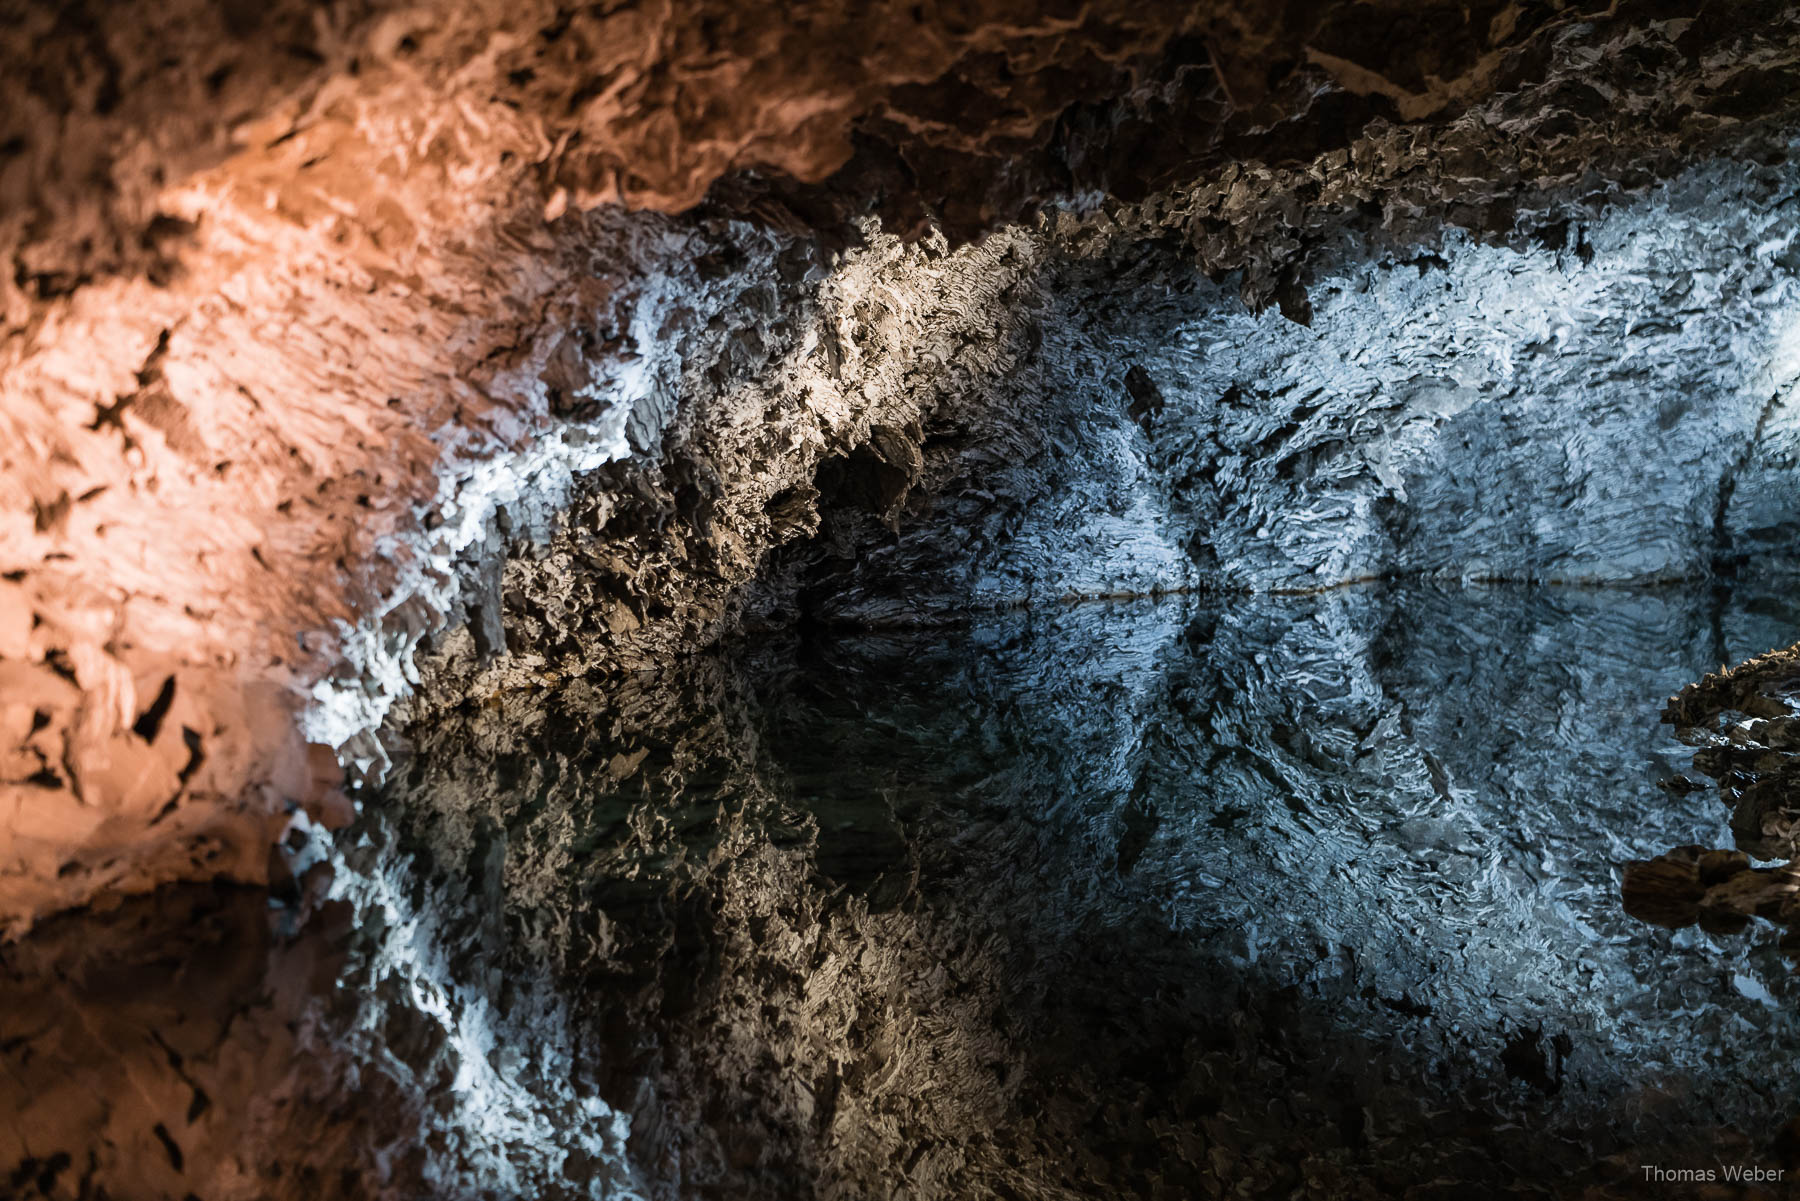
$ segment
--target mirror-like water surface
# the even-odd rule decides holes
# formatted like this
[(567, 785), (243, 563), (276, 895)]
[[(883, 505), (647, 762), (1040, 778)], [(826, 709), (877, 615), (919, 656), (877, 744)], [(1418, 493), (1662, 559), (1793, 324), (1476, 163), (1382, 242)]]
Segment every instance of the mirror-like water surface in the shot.
[(61, 918), (3, 956), (11, 1004), (0, 1017), (18, 1194), (77, 1195), (86, 1146), (143, 1156), (147, 1195), (246, 1196), (298, 1175), (347, 1195), (1000, 1198), (1683, 1196), (1642, 1168), (1785, 1170), (1795, 1054), (1791, 971), (1769, 927), (1728, 938), (1640, 925), (1619, 906), (1619, 867), (1686, 843), (1730, 845), (1725, 813), (1712, 793), (1680, 789), (1691, 753), (1657, 719), (1664, 697), (1709, 669), (1794, 640), (1800, 605), (1785, 588), (1742, 585), (1733, 592), (1371, 587), (1312, 597), (1085, 605), (924, 632), (774, 634), (652, 675), (478, 699), (411, 735), (393, 784), (265, 922), (263, 896), (189, 889), (101, 916)]

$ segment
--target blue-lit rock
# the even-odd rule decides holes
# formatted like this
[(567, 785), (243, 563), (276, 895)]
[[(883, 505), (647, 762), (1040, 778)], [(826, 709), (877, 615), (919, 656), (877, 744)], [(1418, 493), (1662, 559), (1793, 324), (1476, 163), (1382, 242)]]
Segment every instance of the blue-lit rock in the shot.
[(1312, 285), (1310, 326), (1244, 309), (1230, 291), (1165, 266), (1155, 282), (1122, 296), (1106, 291), (1132, 244), (1123, 238), (1093, 256), (1037, 249), (1027, 290), (1032, 349), (1012, 369), (952, 396), (925, 419), (920, 503), (900, 518), (900, 535), (857, 539), (851, 588), (825, 603), (835, 615), (901, 611), (926, 599), (950, 607), (1182, 589), (1304, 590), (1390, 575), (1614, 583), (1700, 577), (1745, 555), (1789, 561), (1795, 546), (1792, 506), (1800, 447), (1800, 283), (1792, 231), (1800, 203), (1800, 174), (1719, 163), (1566, 230), (1566, 245), (1482, 245), (1450, 232), (1430, 251), (1375, 255), (1348, 238)]

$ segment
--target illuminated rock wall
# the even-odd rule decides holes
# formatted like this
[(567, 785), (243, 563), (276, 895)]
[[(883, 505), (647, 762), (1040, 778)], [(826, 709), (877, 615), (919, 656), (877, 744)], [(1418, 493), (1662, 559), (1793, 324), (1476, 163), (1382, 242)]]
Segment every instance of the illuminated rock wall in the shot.
[[(1779, 232), (1794, 55), (1791, 11), (1747, 4), (1671, 19), (1650, 5), (1591, 20), (1553, 7), (1501, 16), (1457, 8), (1098, 6), (1081, 14), (807, 9), (764, 22), (706, 6), (572, 16), (530, 6), (259, 12), (196, 4), (122, 9), (103, 24), (81, 7), (30, 5), (7, 33), (0, 150), (5, 329), (0, 354), (0, 666), (5, 673), (0, 916), (15, 933), (39, 914), (174, 879), (266, 880), (270, 846), (294, 822), (339, 824), (338, 765), (378, 777), (385, 756), (373, 732), (414, 683), (420, 644), (442, 651), (422, 714), (479, 688), (660, 660), (741, 624), (797, 611), (895, 618), (888, 578), (935, 606), (1174, 586), (1314, 586), (1385, 569), (1612, 578), (1684, 572), (1783, 536), (1787, 410), (1757, 392), (1784, 379), (1785, 246)], [(1600, 417), (1583, 459), (1551, 464), (1527, 453), (1573, 387)], [(1655, 183), (1720, 157), (1746, 166), (1695, 177), (1725, 196), (1718, 221)], [(1648, 371), (1680, 352), (1680, 394), (1633, 402), (1631, 355)], [(1561, 336), (1585, 347), (1579, 386), (1532, 355)], [(1460, 439), (1502, 452), (1494, 480), (1470, 480), (1454, 459)], [(1626, 463), (1657, 499), (1639, 514), (1603, 473)], [(1416, 310), (1427, 304), (1482, 365), (1462, 364)], [(1629, 248), (1630, 223), (1667, 215), (1654, 251)], [(1562, 518), (1508, 505), (1534, 489), (1569, 504)], [(1662, 456), (1626, 450), (1654, 410)], [(1359, 413), (1397, 429), (1373, 440), (1353, 431)], [(620, 198), (686, 214), (624, 213), (603, 203)], [(1381, 365), (1416, 353), (1433, 373)]]

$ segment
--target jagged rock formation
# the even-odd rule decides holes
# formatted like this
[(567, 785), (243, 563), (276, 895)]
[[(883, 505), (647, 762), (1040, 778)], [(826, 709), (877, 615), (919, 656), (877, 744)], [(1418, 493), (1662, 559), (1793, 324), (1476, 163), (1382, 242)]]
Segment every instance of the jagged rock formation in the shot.
[[(1767, 1139), (1755, 1089), (1716, 1067), (1726, 1028), (1786, 1031), (1763, 947), (1735, 949), (1725, 1000), (1704, 997), (1718, 960), (1619, 921), (1555, 798), (1592, 800), (1654, 746), (1613, 726), (1632, 700), (1775, 641), (1733, 641), (1689, 603), (1645, 597), (1491, 630), (1430, 591), (1163, 609), (1008, 633), (994, 613), (1077, 598), (1316, 591), (1368, 579), (1659, 584), (1791, 570), (1800, 475), (1799, 16), (1785, 4), (1233, 4), (644, 6), (56, 5), (30, 0), (1, 22), (0, 307), (0, 919), (9, 947), (1, 1050), (24, 1106), (0, 1178), (12, 1194), (289, 1195), (475, 1195), (1196, 1195), (1226, 1180), (1283, 1193), (1384, 1196), (1424, 1179), (1466, 1193), (1553, 1134), (1584, 1185), (1619, 1186), (1611, 1154)], [(1767, 663), (1676, 702), (1757, 855), (1789, 838), (1788, 698)], [(1789, 915), (1789, 873), (1687, 850), (1627, 873), (1628, 908), (1678, 929)], [(784, 647), (797, 631), (974, 621), (978, 633), (849, 644), (841, 675), (921, 670), (906, 690), (813, 697), (806, 663), (686, 661), (740, 633)], [(1545, 692), (1432, 660), (1414, 619), (1488, 646), (1572, 647)], [(893, 762), (879, 806), (793, 749), (843, 739), (860, 763)], [(1630, 856), (1711, 836), (1681, 811), (1645, 816), (1616, 803)], [(1669, 1086), (1721, 1097), (1704, 1116), (1643, 1097), (1608, 1047)], [(1505, 716), (1472, 748), (1449, 690), (1486, 696)], [(1346, 1058), (1382, 1068), (1319, 1093), (1289, 1085)], [(184, 958), (207, 980), (189, 1006), (184, 983), (121, 996)], [(1690, 1047), (1640, 1017), (1675, 1005), (1703, 1014)], [(1469, 950), (1495, 911), (1532, 955)], [(1604, 652), (1645, 673), (1626, 688), (1586, 674)], [(199, 1102), (248, 1090), (269, 1100), (248, 1117)], [(1608, 746), (1606, 771), (1567, 765), (1580, 743)], [(1541, 857), (1492, 836), (1527, 819)], [(1018, 638), (1019, 659), (980, 661), (984, 639)], [(366, 1086), (373, 1117), (321, 1108)]]
[[(1755, 657), (1691, 683), (1670, 699), (1662, 716), (1694, 750), (1692, 769), (1714, 780), (1736, 847), (1733, 851), (1685, 844), (1652, 859), (1628, 864), (1622, 883), (1626, 909), (1642, 920), (1676, 929), (1694, 926), (1728, 934), (1746, 929), (1756, 917), (1790, 928), (1780, 944), (1792, 953), (1800, 950), (1800, 869), (1793, 861), (1800, 856), (1800, 791), (1795, 790), (1800, 768), (1796, 763), (1796, 654), (1792, 648)], [(1684, 775), (1672, 781), (1681, 794), (1705, 792), (1705, 786)], [(1751, 859), (1782, 861), (1769, 866), (1754, 866)]]
[(1761, 655), (1685, 687), (1665, 708), (1664, 720), (1676, 726), (1685, 740), (1697, 746), (1693, 765), (1699, 772), (1718, 781), (1720, 798), (1731, 812), (1731, 829), (1741, 849), (1764, 859), (1796, 856), (1796, 820), (1793, 784), (1795, 650), (1791, 649)]
[[(6, 233), (4, 651), (14, 687), (0, 909), (12, 927), (87, 897), (195, 875), (258, 880), (294, 805), (336, 823), (330, 767), (302, 744), (325, 742), (356, 768), (380, 764), (368, 732), (408, 684), (417, 639), (474, 611), (485, 645), (496, 645), (496, 505), (533, 541), (583, 475), (586, 518), (627, 510), (583, 573), (609, 633), (578, 656), (625, 661), (716, 633), (768, 547), (809, 525), (819, 461), (846, 456), (845, 486), (886, 509), (915, 468), (904, 437), (946, 398), (984, 391), (1020, 363), (1035, 335), (998, 242), (967, 250), (943, 282), (924, 243), (828, 259), (863, 211), (910, 235), (926, 211), (958, 238), (1066, 196), (1093, 214), (1007, 235), (1038, 263), (1109, 240), (1110, 258), (1190, 263), (1302, 318), (1315, 254), (1329, 273), (1347, 235), (1408, 252), (1447, 225), (1498, 239), (1575, 218), (1572, 253), (1597, 206), (1705, 154), (1782, 155), (1792, 13), (1746, 5), (1675, 16), (1629, 4), (1603, 17), (1546, 7), (1481, 10), (1097, 8), (1039, 15), (792, 9), (777, 22), (694, 7), (557, 14), (527, 6), (464, 7), (447, 19), (375, 6), (320, 15), (201, 6), (120, 11), (26, 5), (8, 31), (5, 118)], [(848, 294), (860, 281), (929, 297), (942, 282), (973, 303), (936, 371), (868, 362), (844, 344), (889, 298)], [(612, 196), (678, 209), (710, 193), (713, 213), (677, 221), (579, 209)], [(545, 603), (573, 594), (553, 580), (516, 613), (535, 645)], [(817, 399), (793, 409), (785, 399), (798, 374)], [(632, 523), (679, 536), (629, 546)], [(618, 478), (587, 474), (612, 459), (632, 460)], [(1103, 194), (1143, 203), (1120, 214)]]

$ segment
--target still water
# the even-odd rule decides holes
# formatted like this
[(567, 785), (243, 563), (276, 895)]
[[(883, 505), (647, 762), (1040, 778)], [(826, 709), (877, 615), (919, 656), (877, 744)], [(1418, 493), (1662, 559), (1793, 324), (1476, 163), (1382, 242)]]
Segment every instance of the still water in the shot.
[(177, 889), (100, 916), (62, 918), (1, 955), (0, 1108), (15, 1128), (0, 1157), (16, 1195), (71, 1196), (125, 1164), (143, 1196), (548, 1196), (933, 1198), (1684, 1196), (1642, 1169), (1791, 1168), (1796, 987), (1770, 927), (1724, 936), (1638, 924), (1619, 905), (1620, 866), (1684, 844), (1731, 846), (1725, 811), (1711, 792), (1670, 788), (1692, 756), (1657, 719), (1664, 698), (1709, 669), (1800, 638), (1800, 598), (1788, 588), (1644, 590), (1359, 588), (1308, 598), (1183, 599), (1034, 611), (933, 631), (768, 633), (657, 673), (475, 699), (397, 739), (395, 775), (319, 866), (276, 900), (234, 889)]

